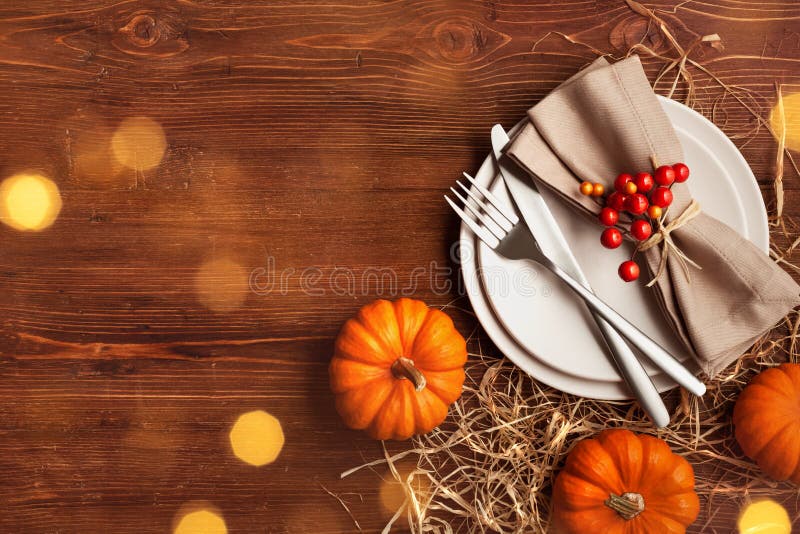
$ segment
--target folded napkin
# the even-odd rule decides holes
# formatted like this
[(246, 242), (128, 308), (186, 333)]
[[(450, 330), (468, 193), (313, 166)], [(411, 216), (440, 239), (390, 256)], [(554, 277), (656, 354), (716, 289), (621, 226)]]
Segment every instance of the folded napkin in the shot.
[[(650, 85), (637, 55), (613, 64), (601, 58), (562, 84), (528, 112), (529, 121), (511, 143), (506, 153), (530, 173), (539, 183), (552, 189), (577, 208), (594, 217), (602, 208), (594, 199), (581, 195), (578, 186), (583, 180), (604, 183), (608, 191), (619, 172), (654, 171), (652, 160), (664, 165), (682, 162), (684, 158), (678, 138)], [(725, 224), (702, 212), (670, 233), (678, 248), (702, 268), (685, 267), (675, 253), (667, 254), (665, 268), (654, 287), (658, 302), (673, 329), (709, 376), (714, 375), (740, 356), (764, 333), (800, 302), (800, 288), (788, 274), (754, 245)], [(673, 185), (674, 200), (666, 215), (668, 222), (680, 216), (692, 202), (686, 184)], [(651, 273), (657, 272), (662, 250), (660, 244), (643, 252)], [(690, 180), (703, 180), (702, 176), (694, 175)]]

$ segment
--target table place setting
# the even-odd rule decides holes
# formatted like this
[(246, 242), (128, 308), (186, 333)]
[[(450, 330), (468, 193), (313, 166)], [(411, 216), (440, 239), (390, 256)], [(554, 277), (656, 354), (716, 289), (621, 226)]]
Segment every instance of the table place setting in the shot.
[[(546, 310), (555, 297), (528, 307), (519, 295), (470, 294), (478, 314), (491, 314), (487, 330), (492, 337), (497, 322), (513, 339), (501, 336), (493, 340), (501, 346), (514, 342), (521, 350), (506, 355), (538, 378), (556, 387), (561, 383), (514, 359), (535, 359), (567, 375), (623, 381), (660, 426), (669, 419), (652, 383), (619, 333), (654, 365), (660, 391), (679, 385), (700, 396), (706, 390), (680, 361), (713, 377), (800, 302), (800, 287), (765, 254), (766, 210), (755, 209), (755, 225), (739, 224), (754, 236), (752, 241), (727, 224), (701, 211), (673, 230), (671, 221), (680, 220), (688, 210), (704, 205), (705, 188), (700, 190), (699, 201), (691, 198), (688, 186), (670, 177), (663, 183), (675, 197), (661, 220), (651, 218), (672, 246), (647, 248), (643, 263), (654, 273), (653, 290), (638, 288), (634, 291), (610, 277), (592, 273), (601, 296), (609, 296), (610, 304), (597, 297), (538, 188), (548, 189), (550, 203), (558, 206), (561, 217), (592, 219), (584, 225), (569, 220), (569, 232), (595, 236), (590, 227), (605, 208), (596, 196), (580, 194), (580, 183), (599, 183), (613, 190), (615, 176), (632, 176), (622, 171), (648, 169), (655, 173), (653, 161), (679, 162), (685, 159), (680, 140), (665, 109), (651, 89), (637, 56), (612, 64), (601, 58), (567, 81), (529, 111), (529, 120), (522, 124), (510, 142), (499, 125), (492, 130), (493, 156), (487, 159), (490, 174), (500, 172), (493, 186), (507, 199), (509, 194), (527, 227), (520, 238), (512, 234), (517, 227), (498, 228), (498, 224), (516, 224), (519, 219), (508, 201), (500, 200), (476, 179), (468, 177), (476, 192), (468, 191), (469, 200), (459, 195), (467, 213), (447, 198), (464, 222), (462, 251), (477, 248), (480, 266), (502, 267), (522, 258), (537, 261), (573, 290), (600, 318), (572, 312), (568, 318)], [(582, 327), (596, 331), (589, 341), (597, 347), (546, 346), (535, 339), (530, 347), (524, 341), (536, 335), (534, 323), (554, 317), (574, 331)], [(742, 195), (759, 191), (740, 154), (727, 169), (712, 154), (712, 162), (691, 181), (731, 180), (746, 181), (749, 187), (735, 188)], [(609, 268), (598, 257), (607, 251), (587, 250), (584, 257), (594, 270)], [(739, 203), (716, 210), (735, 212), (726, 218), (736, 223), (744, 210)], [(567, 385), (566, 391), (592, 397), (592, 385), (584, 393), (578, 380)], [(613, 362), (611, 371), (594, 372), (593, 360)], [(538, 333), (566, 340), (549, 325)], [(661, 310), (656, 316), (639, 314), (642, 307)], [(708, 155), (689, 145), (692, 159)], [(576, 298), (560, 293), (556, 296), (579, 306)], [(609, 394), (597, 393), (598, 398), (621, 396), (608, 387)], [(562, 352), (557, 357), (539, 356), (540, 352)], [(545, 318), (539, 320), (533, 307), (538, 304)], [(726, 139), (718, 129), (705, 134)], [(615, 306), (629, 313), (628, 321), (616, 310)], [(472, 234), (476, 234), (481, 244), (471, 245)], [(588, 247), (584, 238), (576, 246)], [(730, 143), (728, 152), (739, 153)]]

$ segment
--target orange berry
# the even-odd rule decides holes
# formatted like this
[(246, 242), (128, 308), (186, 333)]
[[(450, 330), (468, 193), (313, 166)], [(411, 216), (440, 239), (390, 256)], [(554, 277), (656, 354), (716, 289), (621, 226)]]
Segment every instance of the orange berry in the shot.
[(663, 211), (661, 207), (656, 205), (650, 205), (647, 212), (649, 217), (652, 219), (658, 219), (662, 216)]
[(583, 195), (587, 195), (588, 196), (592, 194), (594, 190), (594, 186), (591, 182), (585, 181), (580, 184), (580, 191)]
[(604, 195), (605, 190), (603, 184), (599, 183), (594, 183), (593, 185), (593, 189), (591, 195), (595, 197), (600, 197)]
[(614, 186), (615, 190), (621, 193), (624, 193), (625, 184), (633, 180), (634, 179), (632, 175), (627, 173), (623, 173), (618, 175), (614, 182)]
[(637, 185), (632, 181), (628, 181), (624, 186), (623, 192), (629, 195), (635, 194), (638, 190)]

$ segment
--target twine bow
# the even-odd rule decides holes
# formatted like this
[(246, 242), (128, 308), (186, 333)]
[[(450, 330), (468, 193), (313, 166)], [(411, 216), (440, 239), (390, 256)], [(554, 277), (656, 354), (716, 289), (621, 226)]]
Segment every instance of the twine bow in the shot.
[(652, 279), (646, 286), (651, 287), (662, 274), (666, 266), (667, 257), (673, 253), (677, 259), (687, 278), (690, 279), (688, 264), (698, 269), (703, 269), (699, 265), (690, 258), (676, 245), (671, 236), (671, 232), (681, 227), (697, 216), (701, 211), (699, 203), (693, 199), (690, 205), (677, 217), (665, 225), (662, 224), (658, 231), (657, 231), (637, 247), (637, 251), (645, 251), (656, 246), (661, 243), (663, 243), (661, 254), (657, 271)]

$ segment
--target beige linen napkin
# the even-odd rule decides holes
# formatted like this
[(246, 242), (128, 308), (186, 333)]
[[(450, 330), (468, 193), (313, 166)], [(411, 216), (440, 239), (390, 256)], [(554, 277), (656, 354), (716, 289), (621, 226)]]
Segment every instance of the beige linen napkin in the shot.
[[(651, 88), (637, 56), (614, 63), (599, 59), (561, 85), (528, 112), (529, 120), (505, 152), (543, 184), (551, 188), (576, 207), (593, 216), (599, 212), (600, 204), (579, 193), (578, 184), (584, 180), (603, 183), (608, 189), (620, 172), (653, 172), (651, 156), (661, 165), (684, 161), (681, 146), (670, 122)], [(675, 332), (693, 354), (704, 371), (712, 377), (746, 351), (753, 342), (800, 302), (800, 288), (789, 275), (754, 245), (722, 222), (703, 212), (670, 234), (676, 245), (703, 269), (689, 268), (688, 279), (675, 254), (668, 254), (665, 270), (654, 287), (657, 300)], [(692, 201), (686, 184), (674, 184), (674, 201), (667, 214), (668, 221), (678, 217)], [(651, 273), (656, 271), (662, 248), (658, 246), (644, 252)], [(688, 182), (703, 180), (704, 176), (692, 175)], [(641, 284), (650, 279), (643, 274)]]

